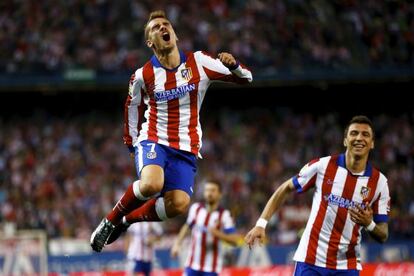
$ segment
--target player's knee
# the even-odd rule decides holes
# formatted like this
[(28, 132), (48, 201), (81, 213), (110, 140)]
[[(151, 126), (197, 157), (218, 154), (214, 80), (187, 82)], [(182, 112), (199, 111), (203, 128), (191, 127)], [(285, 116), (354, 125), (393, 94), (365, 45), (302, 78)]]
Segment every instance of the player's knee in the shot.
[(153, 166), (149, 166), (144, 168), (141, 174), (140, 185), (140, 190), (143, 195), (144, 196), (149, 197), (154, 195), (158, 193), (162, 190), (164, 183), (164, 176), (163, 172), (161, 168), (157, 166), (151, 167)]
[(158, 193), (162, 190), (163, 182), (163, 181), (156, 180), (152, 179), (142, 180), (141, 178), (140, 185), (140, 189), (143, 196), (149, 197), (154, 195)]
[(185, 197), (175, 197), (170, 200), (169, 205), (170, 205), (168, 209), (167, 208), (167, 213), (168, 217), (173, 217), (184, 214), (187, 212), (189, 205), (190, 201), (189, 198)]

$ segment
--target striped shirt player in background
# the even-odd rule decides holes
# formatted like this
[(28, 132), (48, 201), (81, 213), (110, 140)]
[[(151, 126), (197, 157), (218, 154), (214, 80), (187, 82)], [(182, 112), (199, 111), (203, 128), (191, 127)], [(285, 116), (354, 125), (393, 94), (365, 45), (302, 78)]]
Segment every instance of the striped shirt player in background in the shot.
[(344, 145), (347, 151), (343, 154), (334, 155), (313, 160), (303, 167), (299, 174), (281, 185), (270, 198), (255, 227), (246, 235), (245, 240), (250, 247), (258, 240), (263, 243), (265, 236), (265, 229), (267, 222), (278, 209), (290, 192), (296, 190), (299, 194), (314, 187), (313, 203), (310, 216), (294, 257), (296, 262), (295, 275), (358, 275), (362, 268), (360, 258), (361, 232), (362, 228), (369, 233), (371, 237), (381, 243), (386, 241), (388, 237), (388, 214), (390, 210), (390, 196), (386, 177), (368, 162), (369, 151), (374, 148), (374, 133), (371, 121), (366, 116), (356, 116), (351, 119), (344, 132)]
[(244, 84), (252, 81), (252, 74), (229, 53), (220, 53), (216, 59), (200, 51), (184, 53), (178, 50), (176, 33), (162, 10), (151, 13), (145, 28), (146, 45), (153, 50), (154, 54), (150, 60), (133, 74), (130, 81), (129, 92), (125, 105), (124, 142), (134, 155), (139, 180), (132, 183), (110, 213), (100, 223), (91, 236), (91, 247), (99, 253), (105, 245), (114, 241), (132, 223), (142, 221), (160, 221), (183, 214), (187, 211), (192, 193), (192, 187), (197, 168), (196, 161), (200, 154), (202, 133), (199, 118), (199, 112), (208, 86), (214, 81), (223, 81)]
[(239, 240), (243, 238), (235, 232), (234, 223), (229, 210), (219, 207), (221, 196), (221, 187), (219, 181), (210, 181), (205, 184), (204, 189), (204, 203), (194, 203), (190, 208), (186, 222), (182, 227), (174, 244), (171, 250), (172, 257), (177, 257), (181, 249), (181, 244), (188, 230), (191, 229), (191, 243), (189, 255), (188, 254), (184, 275), (189, 276), (214, 276), (219, 274), (223, 264), (222, 241), (226, 242), (232, 245), (237, 245)]
[(143, 222), (132, 225), (129, 229), (126, 236), (127, 252), (127, 275), (142, 275), (149, 276), (151, 272), (152, 268), (152, 264), (154, 256), (154, 252), (153, 247), (156, 242), (160, 239), (163, 232), (162, 225), (158, 222)]

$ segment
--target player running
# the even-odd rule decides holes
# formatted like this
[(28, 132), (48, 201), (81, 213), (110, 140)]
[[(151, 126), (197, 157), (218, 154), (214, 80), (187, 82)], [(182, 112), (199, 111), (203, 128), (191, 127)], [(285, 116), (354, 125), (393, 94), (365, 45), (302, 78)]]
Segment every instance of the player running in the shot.
[(194, 203), (190, 208), (186, 223), (182, 227), (174, 244), (171, 250), (171, 256), (176, 257), (181, 249), (181, 243), (189, 229), (192, 229), (190, 253), (187, 258), (185, 273), (186, 276), (216, 276), (221, 271), (223, 259), (222, 246), (222, 241), (227, 242), (235, 246), (241, 238), (235, 231), (234, 223), (229, 210), (225, 209), (219, 207), (221, 196), (221, 187), (220, 183), (215, 181), (205, 183), (204, 190), (204, 203)]
[(132, 225), (128, 230), (127, 237), (126, 241), (128, 245), (127, 256), (127, 275), (139, 275), (144, 274), (145, 276), (149, 276), (151, 272), (152, 268), (152, 263), (154, 256), (154, 252), (153, 247), (155, 242), (156, 242), (160, 239), (163, 232), (162, 227), (159, 222), (143, 222)]
[(187, 211), (192, 193), (192, 187), (197, 168), (196, 161), (200, 155), (202, 131), (199, 120), (199, 112), (208, 86), (215, 81), (224, 81), (244, 84), (252, 81), (252, 74), (229, 53), (220, 53), (216, 59), (200, 51), (184, 53), (178, 49), (176, 32), (162, 10), (151, 13), (145, 28), (145, 37), (147, 46), (152, 49), (154, 54), (149, 61), (132, 75), (129, 87), (129, 93), (125, 105), (124, 142), (135, 156), (135, 162), (139, 180), (132, 183), (110, 213), (101, 222), (91, 236), (91, 247), (99, 253), (105, 245), (112, 242), (132, 223), (142, 221), (159, 221), (174, 217)]
[(369, 151), (374, 148), (374, 130), (371, 122), (366, 116), (354, 116), (348, 124), (345, 130), (344, 145), (346, 149), (346, 153), (315, 159), (304, 166), (298, 175), (283, 183), (275, 192), (267, 203), (255, 227), (246, 235), (245, 240), (250, 247), (258, 240), (263, 243), (265, 236), (265, 229), (267, 222), (279, 208), (289, 193), (295, 190), (300, 194), (314, 187), (313, 203), (310, 216), (294, 257), (296, 262), (295, 275), (358, 275), (362, 268), (360, 257), (361, 229), (364, 228), (376, 241), (385, 242), (388, 237), (388, 214), (390, 210), (390, 196), (386, 177), (368, 162)]

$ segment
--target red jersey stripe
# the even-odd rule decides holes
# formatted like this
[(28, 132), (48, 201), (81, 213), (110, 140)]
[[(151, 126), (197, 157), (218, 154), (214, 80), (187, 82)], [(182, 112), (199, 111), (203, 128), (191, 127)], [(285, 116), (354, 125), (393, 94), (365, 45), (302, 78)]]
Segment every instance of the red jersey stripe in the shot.
[(145, 90), (141, 89), (141, 101), (139, 105), (137, 106), (138, 112), (138, 123), (137, 127), (138, 131), (138, 136), (140, 132), (142, 125), (144, 121), (144, 115), (146, 107), (143, 97), (144, 97), (144, 91)]
[(311, 264), (315, 264), (316, 256), (316, 252), (320, 233), (322, 226), (326, 213), (328, 205), (327, 201), (323, 200), (323, 196), (328, 196), (331, 192), (332, 187), (332, 183), (336, 175), (338, 167), (337, 162), (338, 156), (332, 156), (330, 159), (325, 172), (323, 181), (322, 186), (322, 199), (310, 234), (308, 247), (306, 255), (305, 262)]
[(129, 119), (129, 106), (131, 103), (131, 96), (128, 95), (124, 107), (124, 127), (123, 125), (124, 137), (123, 135), (124, 144), (128, 146), (132, 146), (132, 138), (129, 131), (129, 123), (128, 125)]
[[(175, 148), (179, 148), (179, 124), (180, 118), (179, 103), (179, 99), (173, 99), (168, 101), (168, 120), (167, 131), (169, 146)], [(175, 75), (175, 71), (166, 70), (166, 81), (164, 85), (165, 90), (170, 90), (176, 88), (177, 84)]]
[(198, 120), (198, 85), (200, 78), (199, 72), (194, 58), (194, 54), (190, 53), (187, 57), (186, 65), (188, 65), (191, 69), (193, 76), (189, 82), (195, 84), (196, 89), (190, 93), (190, 113), (191, 111), (190, 122), (188, 128), (190, 138), (191, 152), (197, 154), (199, 150), (199, 136), (197, 130)]
[[(328, 245), (327, 255), (326, 262), (326, 267), (332, 269), (336, 269), (337, 257), (338, 249), (343, 230), (345, 225), (346, 219), (348, 215), (348, 209), (343, 207), (338, 207), (335, 219)], [(353, 176), (349, 171), (347, 174), (345, 183), (342, 194), (342, 198), (344, 198), (352, 200), (352, 199), (358, 178), (357, 176)]]
[(146, 92), (149, 97), (150, 98), (149, 103), (150, 112), (148, 120), (149, 121), (148, 132), (148, 139), (152, 141), (157, 142), (158, 141), (157, 130), (157, 104), (154, 98), (155, 79), (153, 66), (151, 62), (148, 62), (144, 65), (143, 70), (143, 77), (146, 89)]
[[(353, 228), (351, 240), (347, 250), (346, 254), (348, 261), (348, 269), (357, 269), (357, 264), (355, 247), (357, 244), (359, 234), (359, 230), (360, 226), (356, 223)], [(368, 181), (367, 186), (370, 190), (368, 197), (364, 201), (365, 204), (370, 204), (368, 203), (372, 201), (372, 199), (375, 194), (380, 174), (379, 171), (373, 168), (372, 174), (369, 180)]]

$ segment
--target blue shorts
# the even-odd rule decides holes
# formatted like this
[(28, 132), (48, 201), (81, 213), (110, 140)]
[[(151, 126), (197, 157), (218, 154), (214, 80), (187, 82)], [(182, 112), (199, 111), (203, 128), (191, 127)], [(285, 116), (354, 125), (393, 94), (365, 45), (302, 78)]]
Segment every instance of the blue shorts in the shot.
[(184, 273), (185, 276), (218, 276), (218, 273), (214, 272), (206, 272), (194, 270), (189, 267), (186, 267)]
[(296, 262), (295, 270), (294, 272), (294, 276), (309, 276), (307, 275), (314, 276), (359, 276), (359, 271), (355, 269), (331, 269), (320, 267), (302, 262)]
[(160, 144), (148, 140), (140, 141), (139, 147), (135, 147), (135, 165), (139, 179), (143, 168), (148, 165), (158, 165), (164, 169), (164, 184), (161, 195), (168, 191), (177, 190), (182, 190), (191, 196), (193, 193), (193, 186), (195, 177), (197, 170), (197, 157), (192, 153), (176, 149)]
[(133, 270), (131, 270), (135, 273), (142, 273), (146, 276), (149, 276), (151, 272), (152, 268), (152, 266), (151, 262), (140, 261), (138, 260), (130, 260), (134, 262), (133, 266)]

